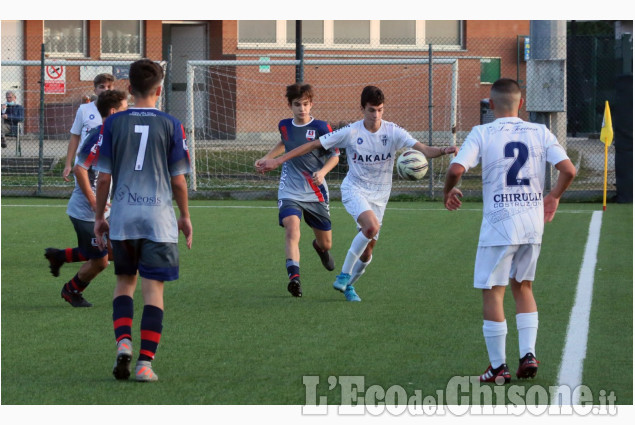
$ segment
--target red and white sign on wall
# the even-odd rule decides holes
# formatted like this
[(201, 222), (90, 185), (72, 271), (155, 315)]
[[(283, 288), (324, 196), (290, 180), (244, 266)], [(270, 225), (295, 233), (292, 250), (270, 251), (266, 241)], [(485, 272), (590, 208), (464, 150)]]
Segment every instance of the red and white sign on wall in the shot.
[(45, 94), (65, 94), (65, 84), (66, 80), (65, 73), (65, 67), (58, 65), (47, 65), (45, 70), (45, 74), (44, 89)]

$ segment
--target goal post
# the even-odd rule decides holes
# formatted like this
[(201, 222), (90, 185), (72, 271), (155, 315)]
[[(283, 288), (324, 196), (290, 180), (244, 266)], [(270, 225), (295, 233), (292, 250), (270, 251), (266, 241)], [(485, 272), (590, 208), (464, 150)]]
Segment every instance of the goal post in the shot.
[[(185, 124), (193, 170), (189, 187), (196, 192), (243, 192), (245, 197), (270, 195), (277, 190), (279, 174), (257, 175), (252, 164), (280, 140), (277, 125), (280, 120), (291, 116), (284, 93), (286, 85), (294, 83), (296, 66), (302, 64), (304, 68), (304, 80), (315, 88), (313, 117), (326, 121), (335, 129), (345, 124), (361, 119), (359, 96), (365, 85), (376, 85), (383, 90), (387, 98), (384, 119), (402, 126), (421, 142), (435, 146), (455, 146), (458, 123), (458, 58), (433, 58), (431, 65), (428, 58), (365, 59), (256, 60), (199, 60), (187, 62), (187, 116)], [(348, 167), (342, 157), (339, 165), (327, 176), (328, 184), (336, 193)], [(422, 190), (425, 185), (400, 179), (395, 175), (392, 192)], [(434, 87), (433, 103), (435, 116), (432, 130), (428, 119), (430, 70)], [(438, 170), (447, 168), (447, 161), (439, 158), (428, 176), (438, 185)]]

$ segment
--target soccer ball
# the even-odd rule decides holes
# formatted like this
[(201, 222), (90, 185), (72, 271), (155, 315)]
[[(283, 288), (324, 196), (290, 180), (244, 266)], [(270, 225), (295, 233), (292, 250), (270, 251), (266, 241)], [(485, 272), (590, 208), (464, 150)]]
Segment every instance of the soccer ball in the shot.
[(402, 153), (397, 160), (396, 167), (397, 165), (397, 172), (400, 177), (410, 180), (420, 180), (426, 175), (428, 168), (428, 163), (426, 157), (419, 151), (411, 149)]

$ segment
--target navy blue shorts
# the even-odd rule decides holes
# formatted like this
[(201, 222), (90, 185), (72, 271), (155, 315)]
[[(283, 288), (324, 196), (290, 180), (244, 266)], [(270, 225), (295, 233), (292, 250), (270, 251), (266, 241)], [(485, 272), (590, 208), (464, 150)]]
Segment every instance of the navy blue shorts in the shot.
[(159, 281), (171, 281), (179, 279), (179, 260), (178, 243), (173, 243), (155, 242), (148, 239), (135, 239), (131, 240), (111, 240), (116, 275), (136, 275), (138, 270), (141, 277)]
[(278, 201), (279, 215), (279, 225), (284, 227), (282, 222), (284, 218), (294, 215), (301, 219), (303, 214), (305, 222), (312, 228), (324, 231), (328, 231), (331, 230), (331, 223), (329, 209), (329, 204), (325, 202), (304, 202), (287, 199), (282, 199)]

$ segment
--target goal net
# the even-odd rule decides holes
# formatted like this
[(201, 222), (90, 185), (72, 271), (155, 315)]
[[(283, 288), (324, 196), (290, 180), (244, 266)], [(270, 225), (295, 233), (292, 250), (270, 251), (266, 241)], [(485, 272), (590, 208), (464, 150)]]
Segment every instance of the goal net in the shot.
[[(194, 170), (189, 183), (192, 189), (202, 193), (242, 199), (276, 196), (280, 169), (263, 176), (255, 172), (254, 163), (265, 154), (279, 141), (278, 122), (282, 119), (292, 117), (285, 95), (285, 87), (296, 81), (296, 66), (301, 62), (290, 60), (252, 61), (188, 61), (187, 103), (187, 119), (188, 139)], [(376, 85), (385, 93), (386, 105), (383, 118), (401, 126), (422, 143), (442, 147), (456, 144), (456, 129), (458, 125), (458, 63), (456, 59), (434, 59), (431, 67), (427, 59), (403, 59), (307, 60), (302, 62), (303, 81), (312, 85), (316, 89), (312, 114), (315, 118), (328, 122), (334, 130), (362, 118), (360, 96), (363, 86)], [(393, 178), (393, 196), (402, 193), (426, 195), (441, 188), (449, 162), (449, 156), (429, 159), (430, 167), (425, 179), (415, 182), (400, 179), (395, 171)], [(346, 152), (343, 151), (338, 166), (326, 176), (333, 197), (338, 197), (340, 184), (347, 172)]]

